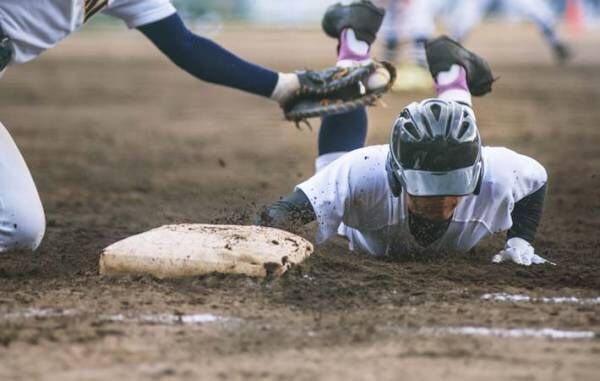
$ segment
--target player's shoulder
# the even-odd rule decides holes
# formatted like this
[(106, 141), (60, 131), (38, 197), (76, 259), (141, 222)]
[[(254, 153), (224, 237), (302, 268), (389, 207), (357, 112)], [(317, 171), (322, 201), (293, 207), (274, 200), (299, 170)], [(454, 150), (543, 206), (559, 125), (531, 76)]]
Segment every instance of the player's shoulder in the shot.
[(362, 163), (367, 165), (381, 161), (385, 161), (386, 158), (389, 151), (389, 146), (386, 144), (382, 145), (374, 145), (361, 148), (351, 151), (344, 155), (343, 158), (348, 161), (354, 164)]
[(507, 193), (514, 195), (516, 189), (527, 188), (537, 188), (547, 181), (547, 174), (545, 168), (537, 161), (530, 157), (504, 147), (483, 147), (482, 154), (484, 165), (484, 174), (482, 186), (488, 186), (492, 189), (495, 196), (498, 197), (502, 194)]
[(487, 146), (482, 148), (482, 155), (484, 162), (484, 170), (490, 174), (490, 180), (496, 179), (497, 180), (506, 177), (512, 177), (516, 172), (524, 175), (532, 175), (536, 173), (542, 174), (546, 176), (545, 168), (539, 162), (533, 158), (504, 147), (489, 147)]
[(389, 149), (389, 145), (379, 145), (375, 146), (371, 146), (356, 150), (349, 153), (347, 158), (348, 170), (348, 181), (350, 193), (354, 199), (359, 198), (362, 202), (370, 205), (374, 202), (378, 202), (387, 195), (388, 190), (387, 175), (385, 166)]
[(354, 181), (359, 180), (363, 181), (372, 180), (375, 178), (380, 176), (382, 172), (385, 172), (385, 165), (389, 149), (389, 145), (376, 145), (358, 149), (350, 152), (342, 157), (348, 167), (349, 174)]

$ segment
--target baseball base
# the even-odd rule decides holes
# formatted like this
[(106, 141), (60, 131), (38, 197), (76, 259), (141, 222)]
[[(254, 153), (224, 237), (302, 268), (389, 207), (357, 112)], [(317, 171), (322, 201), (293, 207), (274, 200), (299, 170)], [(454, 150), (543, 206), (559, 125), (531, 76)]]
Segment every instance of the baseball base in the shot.
[(216, 272), (242, 274), (254, 277), (276, 278), (284, 273), (294, 265), (299, 263), (313, 253), (313, 245), (303, 238), (282, 230), (255, 226), (187, 224), (167, 225), (124, 239), (105, 248), (100, 257), (100, 274), (110, 275), (127, 274), (148, 274), (161, 278), (170, 278), (191, 276)]

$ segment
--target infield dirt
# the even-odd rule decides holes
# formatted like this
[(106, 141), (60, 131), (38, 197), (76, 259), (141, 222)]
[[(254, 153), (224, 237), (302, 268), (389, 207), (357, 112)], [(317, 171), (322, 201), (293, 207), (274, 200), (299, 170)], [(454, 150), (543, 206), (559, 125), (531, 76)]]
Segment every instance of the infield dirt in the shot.
[[(546, 210), (536, 246), (540, 254), (559, 265), (527, 267), (490, 264), (491, 256), (502, 247), (502, 236), (495, 237), (468, 254), (442, 258), (393, 262), (353, 255), (341, 240), (322, 245), (304, 265), (277, 282), (267, 283), (242, 277), (215, 275), (175, 281), (160, 281), (147, 277), (104, 278), (96, 274), (100, 249), (126, 236), (169, 223), (250, 223), (258, 209), (290, 191), (294, 185), (312, 174), (317, 132), (299, 131), (283, 120), (277, 105), (261, 98), (197, 81), (170, 64), (139, 33), (84, 31), (33, 63), (10, 70), (0, 83), (0, 115), (28, 162), (44, 202), (48, 225), (45, 240), (36, 254), (16, 253), (0, 256), (0, 380), (201, 379), (433, 379), (598, 380), (600, 376), (600, 304), (505, 303), (481, 300), (482, 293), (506, 292), (540, 296), (600, 297), (600, 73), (599, 32), (594, 32), (573, 42), (577, 58), (568, 66), (556, 66), (537, 32), (532, 27), (485, 25), (468, 44), (489, 59), (499, 78), (492, 94), (474, 103), (485, 144), (507, 146), (539, 160), (549, 171), (550, 185)], [(332, 65), (335, 43), (317, 30), (279, 30), (226, 27), (216, 40), (250, 60), (281, 70)], [(482, 337), (424, 333), (423, 328), (462, 326), (497, 328), (547, 328), (596, 332), (596, 339), (574, 340)], [(386, 96), (387, 108), (370, 108), (369, 144), (385, 144), (394, 115), (408, 102), (434, 94), (430, 91)], [(104, 318), (110, 315), (136, 316), (161, 313), (180, 314), (209, 313), (229, 319), (198, 325), (120, 322)], [(312, 226), (302, 234), (312, 238)]]

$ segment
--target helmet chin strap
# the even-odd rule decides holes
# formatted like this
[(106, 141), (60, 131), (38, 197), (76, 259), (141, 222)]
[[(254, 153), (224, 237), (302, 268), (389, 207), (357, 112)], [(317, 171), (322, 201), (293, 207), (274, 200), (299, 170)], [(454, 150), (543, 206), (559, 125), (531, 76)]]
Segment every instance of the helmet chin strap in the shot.
[(479, 195), (481, 190), (482, 182), (484, 175), (484, 162), (481, 158), (481, 167), (477, 182), (477, 184), (474, 190), (473, 194), (477, 196), (478, 195)]
[(402, 190), (402, 185), (400, 180), (397, 176), (396, 172), (393, 167), (391, 153), (388, 153), (388, 157), (386, 161), (386, 169), (388, 180), (388, 184), (390, 188), (392, 195), (396, 198), (400, 197)]

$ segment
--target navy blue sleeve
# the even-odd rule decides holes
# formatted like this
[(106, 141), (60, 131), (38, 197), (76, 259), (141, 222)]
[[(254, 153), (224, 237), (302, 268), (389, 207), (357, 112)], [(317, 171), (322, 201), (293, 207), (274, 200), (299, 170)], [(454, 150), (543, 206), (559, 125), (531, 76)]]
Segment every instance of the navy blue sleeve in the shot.
[(188, 30), (177, 13), (158, 21), (137, 28), (147, 37), (168, 57), (177, 65), (192, 75), (202, 80), (213, 83), (242, 90), (254, 94), (269, 97), (272, 93), (278, 79), (277, 73), (241, 59), (212, 41), (194, 34)]
[(547, 188), (547, 184), (544, 184), (540, 189), (515, 203), (511, 216), (513, 221), (513, 224), (507, 235), (508, 239), (515, 237), (522, 238), (532, 244), (534, 241), (538, 226), (542, 217), (545, 198)]

